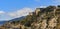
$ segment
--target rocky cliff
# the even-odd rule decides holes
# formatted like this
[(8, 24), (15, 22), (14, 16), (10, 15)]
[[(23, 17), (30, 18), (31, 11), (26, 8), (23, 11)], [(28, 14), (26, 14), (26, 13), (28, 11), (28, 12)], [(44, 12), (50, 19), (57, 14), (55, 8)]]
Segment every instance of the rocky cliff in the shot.
[(14, 21), (10, 22), (6, 22), (5, 24), (0, 27), (0, 29), (60, 29), (60, 6), (49, 6), (45, 8), (38, 8), (34, 11), (36, 12), (29, 13), (32, 15), (28, 15), (22, 20)]

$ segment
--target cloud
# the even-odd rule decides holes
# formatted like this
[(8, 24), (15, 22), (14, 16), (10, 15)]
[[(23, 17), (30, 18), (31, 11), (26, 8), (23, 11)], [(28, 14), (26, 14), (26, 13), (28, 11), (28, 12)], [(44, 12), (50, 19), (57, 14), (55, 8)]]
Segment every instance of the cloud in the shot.
[(5, 14), (5, 12), (4, 11), (0, 11), (0, 14)]
[(14, 18), (19, 18), (17, 17), (25, 16), (29, 14), (29, 12), (33, 12), (34, 10), (32, 8), (24, 7), (24, 8), (11, 12), (0, 11), (0, 21), (6, 21), (10, 20)]
[(46, 8), (48, 6), (44, 6), (43, 5), (35, 7), (35, 9), (38, 8)]
[(31, 12), (35, 11), (30, 8), (24, 7), (26, 8), (23, 8), (19, 10), (12, 12), (8, 13), (9, 16), (14, 18), (18, 17), (25, 16), (29, 14), (29, 12)]
[(15, 17), (16, 15), (17, 14), (10, 12), (12, 13), (8, 13), (9, 16), (11, 17)]
[(48, 6), (40, 6), (40, 8), (46, 8)]

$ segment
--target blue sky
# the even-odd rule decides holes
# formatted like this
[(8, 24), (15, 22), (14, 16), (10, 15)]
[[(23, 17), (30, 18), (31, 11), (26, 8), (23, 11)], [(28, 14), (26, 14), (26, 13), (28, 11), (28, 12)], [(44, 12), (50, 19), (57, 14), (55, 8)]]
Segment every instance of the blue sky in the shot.
[[(35, 11), (33, 10), (37, 7), (43, 6), (41, 7), (52, 5), (60, 5), (60, 0), (0, 0), (0, 21), (11, 20), (13, 18), (24, 16), (26, 15), (30, 12)], [(25, 10), (26, 10), (26, 11), (25, 12)]]

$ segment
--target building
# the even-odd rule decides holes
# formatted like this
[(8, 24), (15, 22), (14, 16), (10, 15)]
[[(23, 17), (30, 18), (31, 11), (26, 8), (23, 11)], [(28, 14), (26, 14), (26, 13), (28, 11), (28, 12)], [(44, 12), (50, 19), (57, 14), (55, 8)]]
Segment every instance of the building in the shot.
[(37, 16), (38, 12), (40, 12), (40, 8), (36, 8), (35, 12)]
[(60, 6), (57, 6), (57, 8), (55, 12), (55, 13), (57, 16), (60, 15)]

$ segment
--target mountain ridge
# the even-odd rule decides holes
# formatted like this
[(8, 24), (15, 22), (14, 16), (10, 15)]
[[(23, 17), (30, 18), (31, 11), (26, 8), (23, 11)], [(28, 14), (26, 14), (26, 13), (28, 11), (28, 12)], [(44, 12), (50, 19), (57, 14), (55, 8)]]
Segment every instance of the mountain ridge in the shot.
[(60, 29), (60, 6), (55, 7), (57, 6), (49, 6), (45, 8), (40, 9), (42, 8), (36, 8), (36, 10), (34, 12), (30, 13), (29, 12), (29, 16), (28, 14), (23, 20), (14, 21), (10, 22), (8, 22), (2, 26), (1, 27), (1, 28), (8, 29)]

